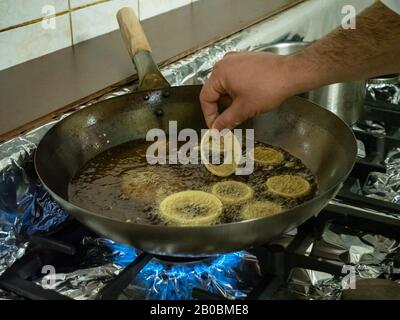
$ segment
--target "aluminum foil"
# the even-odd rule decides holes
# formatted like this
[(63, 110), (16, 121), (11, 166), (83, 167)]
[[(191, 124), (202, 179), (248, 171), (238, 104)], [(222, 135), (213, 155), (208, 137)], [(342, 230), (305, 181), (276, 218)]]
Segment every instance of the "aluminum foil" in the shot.
[(367, 95), (376, 101), (383, 101), (387, 103), (391, 104), (395, 106), (400, 104), (400, 83), (398, 84), (374, 84), (371, 83), (367, 84)]
[(68, 214), (57, 205), (50, 197), (38, 181), (34, 170), (29, 149), (23, 149), (20, 155), (20, 162), (11, 159), (9, 164), (0, 172), (0, 274), (18, 258), (22, 256), (25, 250), (29, 236), (39, 233), (45, 233), (56, 227), (67, 219)]
[[(6, 142), (0, 145), (0, 268), (0, 275), (17, 259), (23, 255), (30, 235), (41, 234), (49, 232), (65, 221), (69, 215), (57, 205), (45, 190), (38, 180), (33, 167), (33, 155), (37, 145), (45, 133), (56, 123), (69, 115), (70, 113), (61, 116), (57, 119), (27, 133)], [(98, 101), (114, 97), (131, 92), (135, 89), (136, 85), (130, 85), (112, 93), (108, 94), (79, 107), (81, 109)]]
[(36, 283), (46, 289), (53, 290), (73, 299), (78, 300), (95, 300), (99, 292), (107, 282), (114, 278), (122, 269), (118, 266), (111, 263), (97, 267), (82, 269), (69, 273), (58, 273), (54, 282), (53, 280), (53, 276), (49, 275), (37, 281)]
[(308, 300), (336, 300), (340, 297), (342, 290), (341, 279), (333, 277), (332, 275), (321, 272), (305, 269), (297, 268), (292, 270), (292, 272), (286, 288), (282, 289), (281, 295), (284, 296), (290, 294), (297, 299)]
[(367, 120), (366, 121), (357, 123), (358, 124), (353, 125), (352, 129), (355, 131), (359, 131), (374, 135), (383, 137), (386, 136), (386, 129), (384, 125), (384, 124), (375, 121)]
[[(400, 268), (394, 266), (393, 257), (400, 253), (400, 244), (395, 240), (384, 237), (380, 235), (368, 234), (369, 233), (361, 234), (353, 230), (352, 232), (336, 225), (330, 224), (322, 236), (325, 253), (331, 257), (332, 262), (339, 261), (354, 268), (355, 282), (357, 286), (357, 279), (375, 278), (379, 277), (396, 281), (400, 275)], [(336, 277), (332, 275), (318, 271), (302, 269), (298, 268), (293, 270), (288, 283), (285, 289), (292, 295), (300, 299), (323, 300), (337, 300), (341, 298), (344, 284), (342, 283), (343, 277)], [(334, 257), (337, 252), (342, 253), (338, 256)], [(338, 251), (338, 248), (344, 249)], [(320, 250), (317, 255), (320, 256)]]
[(364, 194), (370, 197), (386, 201), (395, 203), (400, 204), (400, 148), (395, 148), (388, 153), (387, 157), (384, 162), (386, 169), (386, 173), (376, 172), (371, 172), (367, 178), (363, 190)]

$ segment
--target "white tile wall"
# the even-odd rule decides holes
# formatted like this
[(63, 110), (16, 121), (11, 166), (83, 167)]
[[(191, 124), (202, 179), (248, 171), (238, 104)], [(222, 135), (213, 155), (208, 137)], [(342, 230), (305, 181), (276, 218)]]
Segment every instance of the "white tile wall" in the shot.
[[(199, 0), (0, 0), (0, 29), (12, 28), (7, 31), (0, 32), (0, 70), (7, 68), (26, 61), (71, 45), (71, 38), (75, 44), (117, 29), (118, 25), (115, 16), (116, 11), (123, 6), (130, 6), (134, 8), (142, 20)], [(53, 30), (42, 29), (41, 23), (32, 23), (33, 20), (43, 17), (42, 9), (44, 5), (53, 5), (57, 12), (63, 12), (69, 9), (69, 4), (73, 11), (71, 12), (72, 29), (69, 20), (69, 13), (56, 18), (57, 28)], [(14, 27), (22, 23), (27, 23), (26, 26)], [(89, 5), (88, 7), (74, 10), (79, 7)]]
[(78, 43), (114, 30), (118, 29), (118, 23), (116, 18), (116, 14), (119, 9), (126, 6), (133, 8), (138, 15), (138, 0), (113, 0), (113, 1), (101, 3), (97, 5), (89, 7), (76, 11), (72, 12), (73, 43)]
[(102, 0), (70, 0), (71, 9), (72, 8), (77, 8), (75, 7), (83, 6), (89, 4), (95, 3), (100, 1)]
[(191, 3), (193, 0), (140, 0), (139, 5), (140, 15), (140, 19), (143, 20), (163, 13)]
[(71, 45), (70, 27), (68, 15), (64, 15), (55, 18), (56, 28), (54, 29), (44, 29), (41, 22), (40, 22), (0, 33), (0, 70), (49, 53)]
[(28, 21), (40, 18), (45, 15), (42, 12), (42, 8), (46, 5), (54, 6), (56, 12), (60, 12), (68, 9), (68, 0), (0, 0), (0, 29), (3, 29), (13, 25), (19, 24)]

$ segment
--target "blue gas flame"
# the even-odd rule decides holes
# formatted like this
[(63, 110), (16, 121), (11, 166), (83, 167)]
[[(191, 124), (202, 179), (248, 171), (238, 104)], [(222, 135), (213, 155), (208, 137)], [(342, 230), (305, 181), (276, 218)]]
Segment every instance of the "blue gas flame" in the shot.
[[(191, 264), (168, 264), (153, 258), (142, 270), (136, 278), (135, 283), (146, 289), (147, 294), (145, 298), (157, 300), (185, 300), (192, 299), (192, 289), (197, 288), (205, 290), (211, 293), (222, 295), (228, 298), (242, 298), (246, 297), (246, 293), (238, 288), (240, 282), (237, 275), (239, 266), (247, 254), (245, 251), (222, 255), (214, 259)], [(125, 267), (133, 261), (137, 256), (137, 251), (133, 248), (121, 245), (110, 241), (106, 244), (113, 252), (113, 262), (121, 267)]]

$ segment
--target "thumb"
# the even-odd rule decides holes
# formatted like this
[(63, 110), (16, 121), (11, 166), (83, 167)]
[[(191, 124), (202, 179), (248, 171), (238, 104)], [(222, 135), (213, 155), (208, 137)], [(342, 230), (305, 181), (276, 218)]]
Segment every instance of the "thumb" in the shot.
[(245, 112), (243, 106), (238, 99), (233, 101), (230, 107), (229, 107), (221, 114), (216, 118), (212, 126), (212, 128), (219, 130), (228, 129), (232, 129), (238, 126), (248, 119), (248, 117)]

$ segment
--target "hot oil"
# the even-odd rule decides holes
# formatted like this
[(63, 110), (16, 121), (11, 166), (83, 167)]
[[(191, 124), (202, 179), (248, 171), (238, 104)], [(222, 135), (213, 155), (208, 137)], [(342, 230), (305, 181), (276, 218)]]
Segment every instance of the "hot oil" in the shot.
[[(248, 184), (254, 191), (254, 197), (248, 201), (265, 200), (272, 201), (281, 205), (283, 209), (289, 209), (313, 198), (317, 193), (317, 183), (311, 171), (298, 159), (294, 157), (284, 150), (273, 147), (284, 154), (284, 161), (278, 165), (268, 167), (256, 163), (254, 171), (250, 176), (233, 176), (226, 178), (221, 178), (213, 175), (202, 164), (192, 165), (174, 165), (170, 164), (156, 165), (148, 165), (146, 158), (146, 151), (151, 143), (140, 141), (134, 141), (111, 149), (99, 155), (87, 163), (69, 183), (69, 201), (81, 207), (122, 221), (145, 224), (167, 224), (159, 217), (159, 203), (168, 196), (177, 192), (189, 190), (198, 190), (211, 192), (211, 188), (215, 183), (228, 180), (235, 180)], [(269, 177), (283, 174), (302, 175), (311, 184), (311, 192), (306, 196), (299, 199), (289, 199), (269, 194), (265, 189), (265, 182)], [(240, 212), (245, 202), (238, 205), (226, 205), (220, 219), (217, 223), (227, 223), (241, 221)], [(256, 141), (256, 146), (272, 147), (270, 146)]]

